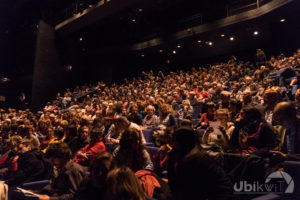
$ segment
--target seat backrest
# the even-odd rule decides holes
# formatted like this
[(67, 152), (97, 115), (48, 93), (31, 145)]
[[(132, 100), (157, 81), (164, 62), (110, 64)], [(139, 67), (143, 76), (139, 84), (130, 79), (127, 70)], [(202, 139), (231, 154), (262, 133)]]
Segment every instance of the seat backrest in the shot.
[(153, 155), (158, 152), (158, 149), (160, 148), (156, 147), (148, 146), (146, 147), (148, 152), (150, 156), (152, 161), (153, 161)]
[(146, 129), (142, 131), (145, 139), (146, 141), (146, 143), (153, 143), (152, 139), (153, 131), (152, 129)]

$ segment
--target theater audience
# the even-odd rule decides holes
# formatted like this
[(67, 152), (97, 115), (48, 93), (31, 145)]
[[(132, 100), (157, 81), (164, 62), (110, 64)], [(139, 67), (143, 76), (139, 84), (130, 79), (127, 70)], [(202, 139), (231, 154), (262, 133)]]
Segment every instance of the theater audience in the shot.
[[(240, 176), (238, 170), (232, 180), (237, 181), (246, 174), (253, 174), (255, 167), (247, 161), (252, 159), (263, 160), (272, 154), (280, 155), (284, 160), (299, 160), (297, 143), (299, 100), (300, 91), (294, 92), (300, 82), (297, 76), (300, 58), (300, 49), (289, 58), (282, 54), (268, 60), (262, 50), (258, 51), (254, 65), (249, 62), (240, 61), (234, 56), (227, 62), (223, 62), (206, 67), (193, 68), (187, 72), (182, 70), (165, 74), (160, 71), (157, 75), (152, 71), (130, 81), (126, 79), (123, 84), (107, 85), (99, 81), (96, 85), (86, 84), (73, 90), (68, 89), (49, 102), (44, 109), (34, 114), (29, 109), (23, 110), (10, 109), (0, 111), (0, 176), (9, 183), (14, 178), (20, 177), (19, 166), (28, 165), (27, 157), (35, 163), (38, 159), (38, 150), (43, 148), (46, 153), (53, 145), (60, 149), (70, 148), (74, 155), (56, 159), (51, 159), (58, 174), (48, 191), (38, 198), (43, 199), (72, 199), (85, 174), (81, 165), (89, 166), (92, 174), (98, 173), (93, 166), (101, 152), (111, 150), (118, 165), (125, 165), (135, 172), (142, 170), (154, 170), (148, 151), (156, 147), (144, 147), (152, 143), (146, 143), (142, 129), (152, 129), (154, 133), (147, 139), (154, 139), (158, 151), (153, 158), (155, 170), (161, 178), (168, 176), (174, 199), (193, 199), (192, 193), (200, 198), (217, 199), (224, 193), (224, 199), (232, 199), (227, 178), (223, 171), (230, 173), (240, 165), (244, 171)], [(185, 130), (184, 136), (175, 138), (176, 143), (170, 141), (171, 130), (178, 125), (196, 129), (197, 135), (193, 140), (202, 142), (201, 148), (188, 141), (190, 130)], [(106, 195), (100, 182), (92, 184), (95, 175), (91, 176), (85, 191), (98, 195), (102, 197)], [(30, 140), (30, 144), (25, 143), (24, 153), (18, 151), (16, 147), (24, 139)], [(193, 178), (198, 177), (199, 184), (206, 180), (207, 185), (193, 185)], [(99, 181), (104, 179), (107, 173), (99, 169)], [(262, 163), (268, 173), (278, 170)], [(238, 162), (226, 162), (229, 153)], [(24, 178), (24, 182), (29, 178), (40, 179), (27, 173)], [(206, 179), (208, 175), (215, 178), (213, 183)], [(211, 156), (218, 160), (217, 167)], [(63, 155), (70, 150), (62, 150)], [(80, 199), (87, 197), (81, 193)], [(193, 167), (202, 170), (196, 172)], [(109, 148), (104, 148), (104, 141)], [(29, 166), (29, 171), (36, 166)], [(283, 161), (279, 159), (278, 166)], [(104, 169), (111, 169), (107, 165)], [(91, 191), (89, 187), (96, 189)]]

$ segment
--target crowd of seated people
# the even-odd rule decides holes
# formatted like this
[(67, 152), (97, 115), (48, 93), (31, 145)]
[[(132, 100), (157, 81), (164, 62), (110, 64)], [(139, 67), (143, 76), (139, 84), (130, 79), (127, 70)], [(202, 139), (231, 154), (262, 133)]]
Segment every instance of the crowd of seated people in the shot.
[(35, 114), (29, 110), (0, 109), (0, 178), (8, 187), (14, 200), (25, 198), (18, 188), (29, 182), (52, 180), (45, 187), (31, 191), (37, 199), (144, 199), (148, 198), (163, 199), (235, 199), (233, 185), (237, 180), (252, 181), (264, 179), (270, 173), (282, 169), (282, 162), (286, 160), (300, 160), (300, 119), (298, 118), (300, 101), (300, 89), (296, 90), (300, 82), (298, 72), (300, 65), (300, 48), (291, 57), (281, 56), (257, 60), (255, 66), (249, 62), (238, 61), (234, 56), (227, 62), (214, 65), (209, 68), (193, 68), (189, 71), (180, 71), (164, 74), (160, 71), (156, 76), (152, 71), (130, 81), (126, 79), (122, 85), (113, 84), (108, 86), (101, 82), (94, 86), (90, 85), (75, 88), (73, 92), (69, 89), (62, 95), (58, 93), (56, 99), (46, 105), (43, 110)]

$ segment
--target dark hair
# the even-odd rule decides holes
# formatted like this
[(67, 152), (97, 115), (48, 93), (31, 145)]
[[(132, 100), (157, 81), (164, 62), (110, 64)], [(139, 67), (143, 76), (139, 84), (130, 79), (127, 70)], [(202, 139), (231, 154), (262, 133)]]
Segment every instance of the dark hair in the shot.
[(77, 136), (77, 129), (75, 125), (69, 125), (68, 128), (69, 135), (73, 137)]
[(186, 154), (187, 153), (197, 145), (197, 135), (195, 131), (190, 128), (185, 127), (181, 127), (181, 128), (176, 129), (173, 135), (173, 141), (179, 143), (180, 145), (180, 153)]
[(255, 121), (256, 120), (261, 121), (263, 120), (261, 111), (256, 107), (252, 106), (247, 106), (243, 108), (243, 110), (247, 120)]
[(104, 161), (109, 161), (110, 163), (109, 170), (111, 170), (115, 168), (116, 166), (116, 164), (112, 155), (108, 152), (103, 152), (97, 155), (93, 160), (90, 165), (91, 172), (94, 168), (94, 170), (100, 169), (98, 168), (103, 165)]
[(66, 159), (68, 160), (72, 158), (72, 153), (69, 147), (66, 143), (51, 143), (49, 147), (46, 152), (46, 157), (49, 158), (55, 158)]
[(54, 131), (54, 135), (59, 139), (62, 139), (64, 136), (64, 132), (63, 128), (59, 128)]
[(101, 128), (93, 128), (91, 132), (90, 133), (90, 137), (99, 138), (104, 136), (104, 134)]
[(236, 99), (232, 98), (232, 100), (231, 98), (229, 104), (235, 106), (236, 106), (237, 109), (240, 110), (242, 109), (242, 102)]

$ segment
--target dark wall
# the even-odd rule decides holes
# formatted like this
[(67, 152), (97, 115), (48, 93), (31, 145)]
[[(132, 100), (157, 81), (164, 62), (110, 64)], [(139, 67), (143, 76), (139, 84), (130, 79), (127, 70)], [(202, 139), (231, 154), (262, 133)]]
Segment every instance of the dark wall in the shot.
[(55, 45), (55, 31), (53, 27), (47, 24), (43, 21), (39, 21), (39, 28), (37, 36), (36, 51), (33, 80), (32, 91), (31, 106), (33, 110), (38, 110), (42, 108), (49, 99), (54, 99), (56, 92), (60, 90), (65, 87), (65, 82), (68, 81), (64, 78), (65, 72), (59, 57), (57, 49)]

